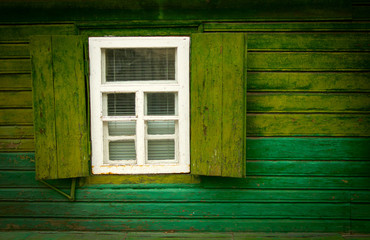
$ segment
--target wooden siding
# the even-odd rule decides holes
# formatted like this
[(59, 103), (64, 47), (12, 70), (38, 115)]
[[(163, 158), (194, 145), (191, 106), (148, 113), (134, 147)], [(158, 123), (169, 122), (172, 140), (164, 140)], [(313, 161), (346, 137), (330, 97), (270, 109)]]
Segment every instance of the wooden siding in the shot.
[[(208, 19), (207, 23), (203, 23), (198, 14), (176, 16), (183, 19), (177, 22), (163, 20), (150, 22), (145, 20), (159, 18), (159, 10), (154, 8), (151, 12), (146, 12), (146, 19), (140, 18), (134, 11), (122, 17), (128, 19), (135, 17), (141, 21), (131, 22), (80, 22), (73, 24), (56, 24), (57, 20), (90, 20), (93, 14), (71, 12), (65, 15), (37, 15), (35, 11), (23, 16), (23, 21), (45, 22), (53, 20), (53, 24), (16, 24), (0, 25), (0, 199), (1, 230), (40, 230), (61, 231), (65, 230), (134, 231), (140, 230), (157, 231), (199, 231), (318, 232), (370, 233), (370, 142), (369, 137), (370, 59), (369, 30), (368, 3), (356, 3), (348, 7), (348, 1), (328, 1), (322, 8), (305, 1), (304, 11), (294, 15), (288, 11), (247, 8), (248, 12), (227, 11), (214, 22), (219, 11), (216, 6), (202, 18)], [(248, 36), (247, 109), (247, 143), (246, 170), (247, 178), (239, 179), (182, 175), (140, 176), (94, 176), (80, 180), (75, 203), (70, 203), (62, 196), (35, 180), (34, 161), (33, 118), (29, 50), (29, 36), (48, 34), (81, 34), (86, 36), (173, 35), (188, 35), (199, 30), (207, 32), (246, 32)], [(68, 192), (70, 180), (54, 180), (53, 184)], [(221, 22), (236, 13), (239, 22)], [(175, 11), (162, 16), (164, 20), (175, 18)], [(109, 20), (116, 20), (121, 16), (117, 9)], [(0, 17), (3, 22), (8, 16), (4, 15)], [(346, 9), (353, 9), (349, 15)], [(278, 15), (271, 15), (272, 10)], [(346, 21), (352, 17), (354, 21)]]

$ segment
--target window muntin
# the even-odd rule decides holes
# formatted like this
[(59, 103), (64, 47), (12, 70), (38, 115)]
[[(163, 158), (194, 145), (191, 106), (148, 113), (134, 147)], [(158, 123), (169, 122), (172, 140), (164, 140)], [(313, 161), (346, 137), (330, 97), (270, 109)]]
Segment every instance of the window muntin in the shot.
[(189, 136), (189, 37), (102, 37), (102, 38), (89, 38), (90, 64), (92, 151), (92, 173), (97, 174), (104, 174), (108, 173), (119, 174), (183, 173), (190, 171)]

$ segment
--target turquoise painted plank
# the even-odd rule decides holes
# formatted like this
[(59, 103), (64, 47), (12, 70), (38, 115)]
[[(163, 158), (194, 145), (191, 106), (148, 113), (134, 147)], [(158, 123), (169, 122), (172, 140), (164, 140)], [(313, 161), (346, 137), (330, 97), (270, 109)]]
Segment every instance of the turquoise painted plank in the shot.
[(114, 202), (102, 203), (93, 202), (87, 203), (76, 202), (72, 204), (63, 202), (56, 203), (44, 202), (0, 202), (0, 217), (48, 217), (71, 218), (145, 218), (153, 218), (172, 219), (185, 218), (189, 219), (196, 218), (213, 218), (217, 219), (222, 218), (280, 218), (303, 219), (345, 219), (350, 217), (350, 203), (244, 203), (145, 203), (118, 203)]
[[(78, 202), (142, 202), (161, 203), (165, 202), (170, 203), (193, 202), (193, 203), (200, 202), (204, 203), (207, 202), (215, 203), (230, 202), (287, 202), (296, 202), (300, 203), (304, 202), (331, 203), (348, 203), (350, 199), (349, 191), (345, 190), (273, 190), (237, 189), (214, 189), (192, 188), (175, 188), (153, 189), (110, 189), (108, 184), (105, 189), (97, 189), (92, 186), (88, 187), (78, 188), (76, 192), (76, 198)], [(65, 197), (50, 189), (20, 188), (2, 188), (0, 191), (0, 201), (49, 201), (53, 202), (68, 201)], [(362, 191), (356, 191), (358, 195), (351, 196), (358, 196)], [(62, 189), (68, 193), (70, 189)]]
[[(370, 189), (370, 177), (326, 177), (319, 176), (315, 177), (299, 176), (249, 176), (246, 180), (236, 179), (234, 180), (227, 178), (223, 180), (216, 177), (202, 178), (201, 186), (208, 188), (230, 188), (271, 189), (303, 189), (307, 188), (312, 189)], [(43, 186), (35, 180), (35, 173), (32, 171), (8, 171), (0, 171), (0, 187), (7, 187), (11, 186), (16, 187), (38, 187)], [(136, 189), (145, 188), (158, 188), (179, 187), (190, 188), (199, 187), (199, 184), (171, 182), (163, 183), (156, 183), (144, 182), (146, 183), (108, 184), (96, 184), (94, 188), (132, 188)], [(70, 180), (50, 181), (51, 183), (62, 184), (61, 186), (69, 186)], [(111, 183), (106, 179), (105, 183)]]
[(0, 169), (25, 169), (34, 170), (35, 166), (35, 157), (34, 153), (28, 152), (24, 153), (0, 153)]
[(341, 189), (351, 189), (366, 190), (370, 188), (370, 177), (309, 177), (303, 176), (299, 177), (283, 176), (279, 177), (261, 176), (250, 176), (245, 179), (226, 179), (222, 180), (216, 177), (210, 177), (206, 178), (202, 177), (202, 185), (206, 188), (242, 188), (273, 189), (277, 188), (280, 189)]
[(269, 159), (273, 160), (284, 159), (321, 160), (369, 160), (370, 152), (369, 148), (370, 144), (370, 138), (303, 138), (285, 137), (255, 138), (247, 137), (247, 159)]
[(200, 231), (213, 231), (228, 232), (232, 231), (257, 232), (327, 232), (340, 232), (349, 233), (350, 221), (345, 219), (339, 220), (328, 220), (318, 219), (314, 220), (304, 219), (150, 219), (92, 219), (38, 218), (33, 217), (29, 218), (0, 218), (0, 228), (6, 230), (42, 230), (65, 231), (136, 231), (143, 231), (144, 228), (147, 231), (185, 231), (189, 232)]

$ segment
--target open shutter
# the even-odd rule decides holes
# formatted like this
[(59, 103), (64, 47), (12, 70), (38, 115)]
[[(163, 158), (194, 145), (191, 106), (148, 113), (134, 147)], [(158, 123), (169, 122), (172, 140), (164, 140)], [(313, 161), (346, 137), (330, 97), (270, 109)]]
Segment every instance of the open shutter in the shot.
[(245, 163), (246, 165), (245, 152), (246, 130), (245, 128), (246, 108), (246, 35), (242, 33), (198, 33), (192, 35), (191, 48), (191, 173), (197, 175), (232, 177), (245, 177)]
[(33, 85), (34, 126), (35, 134), (36, 179), (48, 179), (71, 178), (80, 177), (89, 175), (89, 162), (88, 128), (86, 102), (84, 65), (84, 50), (82, 38), (79, 36), (32, 36), (31, 41), (32, 75)]

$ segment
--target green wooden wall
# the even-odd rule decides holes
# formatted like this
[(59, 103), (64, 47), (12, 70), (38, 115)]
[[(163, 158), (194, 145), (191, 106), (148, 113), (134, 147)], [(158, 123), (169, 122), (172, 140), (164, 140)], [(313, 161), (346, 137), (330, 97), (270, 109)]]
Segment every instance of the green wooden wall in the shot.
[[(119, 5), (117, 0), (109, 0), (102, 10), (98, 11), (102, 1), (92, 1), (86, 7), (81, 0), (74, 7), (62, 2), (53, 1), (22, 3), (3, 0), (0, 4), (5, 13), (0, 19), (0, 230), (45, 230), (190, 231), (319, 232), (370, 233), (370, 15), (370, 3), (366, 1), (271, 1), (264, 6), (255, 1), (247, 1), (228, 4), (224, 1), (195, 1), (179, 6), (170, 1), (144, 1), (141, 5), (129, 0), (127, 5)], [(29, 40), (31, 35), (79, 35), (92, 36), (186, 35), (201, 32), (246, 32), (248, 37), (247, 102), (247, 162), (245, 179), (209, 177), (196, 177), (187, 175), (135, 176), (103, 176), (81, 179), (76, 194), (77, 201), (72, 202), (35, 180), (31, 70), (29, 55)], [(68, 180), (50, 182), (67, 192), (70, 184)]]

